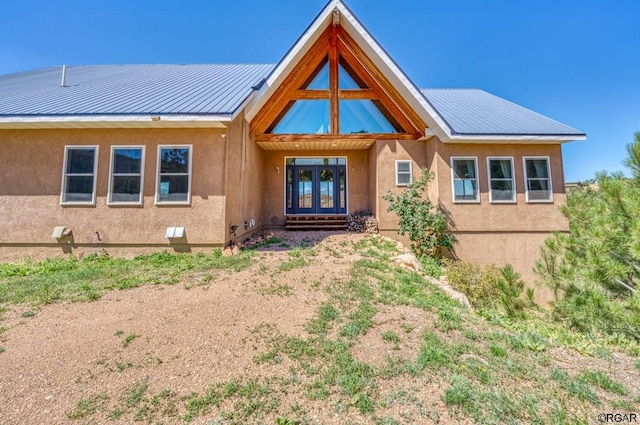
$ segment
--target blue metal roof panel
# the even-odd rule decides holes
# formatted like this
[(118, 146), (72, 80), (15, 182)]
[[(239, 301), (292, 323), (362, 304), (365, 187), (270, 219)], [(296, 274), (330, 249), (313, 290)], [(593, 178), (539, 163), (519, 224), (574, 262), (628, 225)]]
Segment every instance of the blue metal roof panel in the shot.
[(427, 100), (451, 129), (452, 134), (457, 135), (489, 136), (493, 135), (506, 136), (584, 136), (583, 132), (484, 91), (477, 89), (423, 89), (422, 92)]
[(63, 67), (52, 67), (19, 73), (0, 76), (0, 115), (9, 116), (52, 115), (200, 114), (228, 115), (233, 113), (253, 91), (253, 86), (258, 85), (271, 71), (274, 65), (109, 65), (105, 66), (67, 66), (66, 87), (60, 87)]

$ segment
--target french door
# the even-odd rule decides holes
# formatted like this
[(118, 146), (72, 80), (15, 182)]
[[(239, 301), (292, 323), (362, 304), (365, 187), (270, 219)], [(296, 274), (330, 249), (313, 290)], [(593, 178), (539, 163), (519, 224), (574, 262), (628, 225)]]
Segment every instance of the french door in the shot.
[(287, 165), (286, 200), (287, 214), (341, 214), (346, 213), (346, 165)]

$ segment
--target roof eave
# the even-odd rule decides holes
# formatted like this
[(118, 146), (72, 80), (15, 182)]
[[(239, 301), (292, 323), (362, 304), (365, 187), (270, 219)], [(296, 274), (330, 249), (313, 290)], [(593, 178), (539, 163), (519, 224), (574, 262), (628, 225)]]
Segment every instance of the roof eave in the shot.
[(539, 143), (552, 144), (563, 143), (577, 141), (583, 141), (587, 139), (586, 134), (579, 133), (577, 134), (478, 134), (466, 133), (468, 134), (456, 133), (439, 139), (444, 143), (463, 143), (467, 142), (474, 143), (528, 143), (535, 144)]
[(416, 85), (412, 82), (350, 10), (341, 0), (331, 0), (273, 70), (253, 99), (247, 106), (245, 116), (250, 122), (268, 101), (270, 97), (284, 80), (291, 70), (314, 43), (325, 28), (331, 24), (333, 11), (337, 9), (340, 13), (342, 25), (352, 38), (367, 50), (387, 79), (397, 88), (401, 88), (400, 92), (426, 123), (428, 127), (433, 129), (436, 135), (446, 135), (450, 130)]
[(151, 128), (190, 127), (225, 128), (227, 123), (232, 120), (231, 115), (223, 114), (212, 115), (202, 114), (94, 114), (89, 115), (73, 114), (71, 115), (32, 115), (26, 116), (10, 115), (0, 116), (0, 129), (18, 129), (69, 128)]

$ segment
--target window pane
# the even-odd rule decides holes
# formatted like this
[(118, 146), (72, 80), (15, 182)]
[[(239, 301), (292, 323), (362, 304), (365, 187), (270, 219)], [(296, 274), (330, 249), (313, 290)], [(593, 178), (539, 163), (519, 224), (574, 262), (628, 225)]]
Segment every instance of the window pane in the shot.
[(163, 174), (167, 173), (171, 174), (176, 173), (188, 173), (189, 149), (187, 148), (168, 148), (166, 149), (161, 149), (161, 156), (160, 173)]
[(491, 178), (499, 178), (512, 179), (512, 168), (510, 159), (489, 159), (490, 174)]
[(363, 86), (365, 85), (358, 84), (347, 70), (341, 65), (339, 65), (339, 80), (338, 85), (339, 89), (356, 89), (367, 88)]
[(455, 200), (470, 200), (474, 201), (478, 198), (476, 196), (477, 190), (477, 185), (475, 180), (454, 180), (454, 196)]
[(327, 159), (323, 158), (296, 158), (295, 161), (295, 165), (327, 165)]
[(326, 134), (330, 133), (329, 100), (299, 100), (294, 103), (274, 128), (272, 134)]
[(529, 200), (551, 200), (551, 192), (549, 186), (549, 182), (548, 178), (543, 180), (528, 180), (528, 196)]
[(380, 133), (396, 133), (398, 132), (381, 111), (371, 100), (340, 100), (339, 103), (340, 134)]
[(455, 178), (466, 179), (476, 179), (475, 170), (475, 159), (454, 159), (454, 174)]
[(140, 202), (141, 180), (140, 176), (113, 176), (111, 202)]
[(408, 185), (410, 182), (411, 184), (411, 175), (408, 173), (398, 173), (397, 177), (397, 181), (398, 185)]
[(159, 197), (159, 201), (174, 202), (183, 202), (188, 201), (188, 190), (189, 176), (169, 176), (160, 176)]
[(334, 208), (334, 171), (331, 169), (320, 169), (320, 208)]
[(364, 82), (344, 59), (342, 56), (339, 59), (338, 86), (339, 89), (364, 89), (368, 87)]
[(93, 176), (66, 176), (66, 192), (64, 196), (63, 202), (92, 202), (93, 192)]
[(298, 198), (298, 208), (312, 208), (313, 204), (312, 199), (312, 170), (298, 170)]
[(491, 199), (494, 201), (514, 201), (513, 181), (509, 180), (491, 180)]
[(548, 172), (547, 161), (546, 159), (526, 159), (526, 170), (528, 178), (549, 178)]
[(73, 148), (67, 150), (67, 164), (66, 174), (93, 174), (94, 170), (95, 152), (95, 148)]
[(311, 82), (304, 88), (308, 90), (325, 90), (329, 89), (329, 64), (327, 59), (325, 64), (320, 69)]
[(115, 174), (128, 173), (141, 173), (141, 167), (142, 149), (136, 149), (120, 148), (118, 149), (114, 149), (114, 162), (113, 171)]
[(411, 166), (410, 162), (406, 161), (401, 161), (403, 162), (397, 162), (397, 168), (398, 172), (402, 172), (409, 173), (411, 170)]
[(289, 168), (287, 170), (287, 208), (290, 209), (292, 208), (293, 196), (293, 169)]

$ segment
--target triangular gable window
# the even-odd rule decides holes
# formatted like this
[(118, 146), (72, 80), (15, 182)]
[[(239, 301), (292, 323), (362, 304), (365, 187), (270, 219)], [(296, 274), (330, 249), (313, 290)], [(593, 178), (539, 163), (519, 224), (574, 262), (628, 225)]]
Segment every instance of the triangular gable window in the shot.
[(303, 86), (304, 89), (309, 90), (329, 90), (329, 67), (328, 56), (316, 70), (312, 75), (312, 80), (307, 84)]
[(338, 87), (340, 90), (353, 89), (365, 89), (369, 88), (366, 85), (348, 65), (344, 59), (341, 56), (339, 60), (338, 77)]
[(282, 118), (278, 121), (271, 132), (273, 134), (330, 134), (330, 109), (328, 100), (301, 100), (289, 103)]
[(375, 138), (393, 137), (416, 138), (421, 134), (420, 125), (407, 116), (390, 93), (397, 93), (377, 70), (371, 62), (361, 60), (363, 55), (350, 37), (339, 27), (329, 27), (281, 86), (272, 105), (265, 107), (252, 122), (252, 130), (263, 140), (269, 140), (268, 135), (338, 135), (342, 137), (370, 135)]

